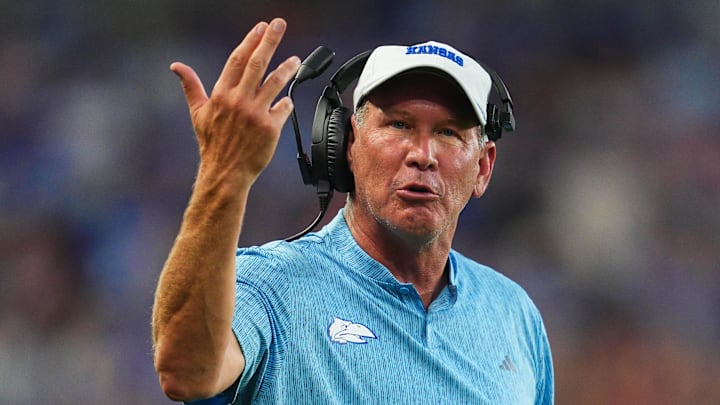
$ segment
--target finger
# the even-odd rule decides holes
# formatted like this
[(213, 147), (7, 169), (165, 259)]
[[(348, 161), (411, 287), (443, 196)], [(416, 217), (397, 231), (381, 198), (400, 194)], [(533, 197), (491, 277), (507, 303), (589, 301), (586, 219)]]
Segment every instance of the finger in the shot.
[(246, 67), (249, 58), (253, 51), (261, 40), (268, 26), (267, 22), (260, 22), (248, 32), (242, 42), (232, 51), (214, 88), (230, 88), (236, 85), (240, 80)]
[(286, 22), (280, 18), (273, 19), (265, 32), (260, 42), (251, 55), (239, 83), (239, 90), (247, 94), (254, 94), (261, 82), (265, 74), (267, 67), (285, 32), (286, 26)]
[(293, 109), (293, 104), (291, 100), (287, 95), (281, 99), (270, 109), (270, 113), (276, 120), (280, 120), (280, 121), (284, 126), (284, 124), (290, 115)]
[(191, 67), (179, 62), (175, 62), (170, 65), (170, 69), (180, 78), (182, 86), (188, 106), (191, 112), (195, 111), (206, 102), (208, 98), (202, 83), (198, 75)]
[(301, 61), (297, 56), (292, 56), (285, 61), (275, 70), (268, 75), (258, 93), (257, 100), (261, 105), (270, 105), (280, 92), (287, 84), (297, 71)]

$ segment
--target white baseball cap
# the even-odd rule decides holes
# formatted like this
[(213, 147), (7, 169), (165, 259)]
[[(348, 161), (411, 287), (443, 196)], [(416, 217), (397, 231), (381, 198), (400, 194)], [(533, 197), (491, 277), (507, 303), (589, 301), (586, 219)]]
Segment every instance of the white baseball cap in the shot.
[(465, 94), (476, 114), (479, 121), (482, 125), (486, 125), (486, 107), (492, 82), (491, 77), (483, 67), (473, 59), (452, 47), (445, 44), (433, 41), (409, 46), (390, 45), (377, 47), (370, 55), (356, 85), (353, 95), (355, 110), (371, 91), (395, 76), (409, 71), (427, 69), (436, 70), (446, 74), (456, 82)]

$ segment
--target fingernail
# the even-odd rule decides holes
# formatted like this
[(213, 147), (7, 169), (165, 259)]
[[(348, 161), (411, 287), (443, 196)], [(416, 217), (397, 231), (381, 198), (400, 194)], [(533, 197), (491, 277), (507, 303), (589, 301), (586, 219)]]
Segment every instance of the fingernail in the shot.
[(300, 58), (296, 56), (292, 56), (291, 58), (290, 56), (290, 62), (294, 65), (299, 65), (301, 62)]
[(272, 29), (277, 32), (281, 32), (284, 30), (285, 26), (285, 25), (284, 21), (280, 20), (275, 20), (272, 24)]
[(267, 25), (265, 22), (260, 22), (256, 27), (256, 33), (259, 35), (263, 35), (266, 29)]
[(169, 68), (174, 74), (180, 78), (181, 78), (180, 74), (179, 74), (176, 69), (177, 63), (178, 62), (174, 62), (170, 64)]

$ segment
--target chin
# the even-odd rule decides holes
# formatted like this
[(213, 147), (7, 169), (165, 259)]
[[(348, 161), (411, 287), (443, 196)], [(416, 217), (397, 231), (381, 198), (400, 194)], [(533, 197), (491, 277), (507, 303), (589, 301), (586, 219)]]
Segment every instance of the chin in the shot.
[(404, 215), (400, 218), (394, 221), (387, 221), (385, 224), (390, 228), (392, 232), (400, 236), (405, 239), (411, 239), (419, 241), (432, 241), (442, 234), (446, 227), (436, 223), (435, 218), (426, 218), (411, 213), (410, 215)]

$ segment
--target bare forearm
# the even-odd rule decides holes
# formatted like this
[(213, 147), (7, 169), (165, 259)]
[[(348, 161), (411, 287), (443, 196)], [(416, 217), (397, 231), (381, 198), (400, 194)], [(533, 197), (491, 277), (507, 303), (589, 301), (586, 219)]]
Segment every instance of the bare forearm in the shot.
[(201, 163), (195, 189), (183, 219), (181, 229), (161, 274), (156, 293), (152, 324), (155, 349), (155, 364), (164, 392), (172, 398), (184, 400), (213, 395), (230, 386), (244, 369), (244, 358), (231, 330), (235, 294), (234, 259), (249, 188), (272, 158), (283, 126), (292, 111), (292, 103), (288, 96), (275, 101), (280, 92), (297, 70), (300, 62), (297, 57), (290, 57), (266, 75), (267, 66), (285, 31), (286, 22), (278, 17), (269, 23), (261, 22), (255, 25), (231, 54), (209, 98), (200, 79), (192, 68), (182, 63), (175, 62), (169, 67), (180, 78), (198, 143)]
[(156, 293), (153, 317), (153, 334), (155, 346), (156, 366), (161, 377), (168, 374), (198, 387), (217, 379), (228, 345), (232, 339), (231, 324), (234, 305), (235, 282), (234, 259), (248, 192), (250, 185), (229, 186), (211, 178), (205, 178), (201, 169), (193, 195), (184, 216), (181, 229), (162, 272)]

